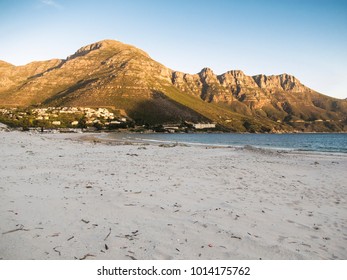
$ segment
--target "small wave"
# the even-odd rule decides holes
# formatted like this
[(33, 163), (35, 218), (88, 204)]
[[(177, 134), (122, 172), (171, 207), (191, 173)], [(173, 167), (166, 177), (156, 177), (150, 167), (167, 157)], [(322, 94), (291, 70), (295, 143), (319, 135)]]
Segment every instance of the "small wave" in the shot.
[(271, 150), (290, 151), (341, 153), (347, 153), (347, 142), (346, 134), (289, 134), (285, 135), (267, 134), (234, 134), (230, 133), (220, 134), (161, 134), (135, 134), (130, 136), (126, 136), (127, 140), (131, 140), (155, 143), (183, 144), (193, 146), (229, 147), (242, 148), (253, 147)]

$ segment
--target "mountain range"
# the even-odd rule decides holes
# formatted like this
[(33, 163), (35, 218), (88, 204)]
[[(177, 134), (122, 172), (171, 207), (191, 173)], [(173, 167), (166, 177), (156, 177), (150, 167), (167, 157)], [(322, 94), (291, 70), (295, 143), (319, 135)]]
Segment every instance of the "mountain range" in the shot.
[(233, 70), (217, 76), (211, 69), (205, 68), (195, 75), (172, 70), (155, 61), (145, 52), (135, 47), (112, 40), (104, 40), (83, 47), (65, 59), (56, 59), (38, 62), (33, 62), (23, 66), (15, 66), (0, 60), (0, 107), (27, 107), (32, 106), (41, 107), (58, 106), (103, 107), (110, 108), (122, 115), (132, 119), (138, 124), (147, 124), (154, 125), (179, 123), (185, 121), (193, 122), (216, 123), (221, 130), (243, 132), (291, 132), (295, 131), (312, 132), (317, 131), (332, 132), (347, 131), (347, 100), (336, 99), (319, 93), (305, 86), (294, 76), (286, 74), (268, 76), (264, 75), (249, 76), (238, 70)]

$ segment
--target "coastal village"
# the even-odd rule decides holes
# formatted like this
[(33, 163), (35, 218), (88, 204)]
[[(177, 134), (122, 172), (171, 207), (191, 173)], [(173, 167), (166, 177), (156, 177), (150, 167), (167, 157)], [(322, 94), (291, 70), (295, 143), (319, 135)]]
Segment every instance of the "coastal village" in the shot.
[(5, 109), (0, 109), (0, 121), (12, 127), (20, 127), (24, 130), (32, 130), (70, 132), (81, 132), (85, 131), (89, 132), (103, 130), (117, 130), (121, 129), (132, 130), (138, 132), (145, 130), (151, 132), (165, 132), (169, 133), (193, 131), (198, 130), (212, 130), (216, 129), (216, 124), (212, 123), (201, 123), (183, 122), (179, 124), (171, 124), (154, 126), (144, 125), (137, 125), (132, 119), (127, 116), (122, 115), (120, 111), (104, 108), (74, 107), (48, 107), (46, 108), (41, 108), (21, 109), (17, 108)]

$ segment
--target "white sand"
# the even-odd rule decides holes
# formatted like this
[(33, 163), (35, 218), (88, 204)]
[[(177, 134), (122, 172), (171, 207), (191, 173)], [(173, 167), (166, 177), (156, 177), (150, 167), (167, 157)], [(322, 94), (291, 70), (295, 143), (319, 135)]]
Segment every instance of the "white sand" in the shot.
[(76, 135), (46, 135), (17, 132), (0, 132), (0, 259), (210, 259), (347, 259), (347, 181), (346, 177), (347, 155), (333, 155), (269, 152), (228, 148), (185, 147), (181, 146), (169, 148), (143, 144), (129, 145), (112, 145), (77, 141)]

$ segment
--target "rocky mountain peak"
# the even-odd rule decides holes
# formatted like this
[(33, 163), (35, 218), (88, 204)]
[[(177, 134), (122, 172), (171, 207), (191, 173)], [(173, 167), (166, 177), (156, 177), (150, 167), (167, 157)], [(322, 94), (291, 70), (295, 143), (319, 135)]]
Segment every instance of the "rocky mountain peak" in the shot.
[(226, 74), (232, 75), (235, 78), (240, 79), (244, 78), (245, 75), (243, 71), (239, 70), (230, 70), (232, 71), (228, 71)]
[(91, 52), (97, 50), (108, 50), (118, 52), (122, 51), (127, 53), (131, 53), (131, 52), (140, 54), (149, 58), (149, 55), (145, 52), (133, 46), (114, 40), (112, 40), (107, 39), (101, 41), (90, 44), (80, 48), (72, 55), (67, 58), (68, 61), (77, 57), (86, 55)]
[(102, 42), (98, 42), (96, 43), (95, 43), (82, 47), (79, 49), (72, 55), (68, 57), (67, 56), (67, 60), (70, 60), (75, 58), (81, 56), (85, 55), (94, 50), (98, 50), (99, 49), (103, 46)]
[(291, 75), (284, 73), (285, 74), (267, 76), (262, 74), (252, 76), (253, 79), (258, 86), (258, 87), (262, 89), (266, 89), (270, 90), (270, 92), (275, 89), (279, 89), (284, 91), (297, 92), (312, 92), (312, 90), (303, 85), (299, 80), (292, 75)]
[(199, 73), (199, 76), (204, 77), (208, 76), (212, 76), (216, 74), (213, 73), (213, 70), (207, 67), (203, 68)]
[(0, 60), (0, 66), (1, 68), (5, 67), (3, 68), (7, 67), (11, 67), (15, 66), (7, 62)]

